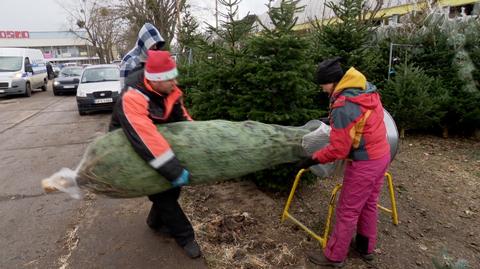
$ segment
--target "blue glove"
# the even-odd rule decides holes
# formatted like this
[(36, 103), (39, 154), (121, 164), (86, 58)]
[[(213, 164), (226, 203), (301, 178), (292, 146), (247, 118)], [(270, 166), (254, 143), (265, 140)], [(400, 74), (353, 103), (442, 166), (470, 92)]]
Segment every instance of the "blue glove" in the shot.
[(190, 174), (187, 169), (183, 169), (182, 173), (178, 178), (171, 182), (172, 186), (174, 187), (178, 187), (186, 185), (190, 184), (189, 183)]

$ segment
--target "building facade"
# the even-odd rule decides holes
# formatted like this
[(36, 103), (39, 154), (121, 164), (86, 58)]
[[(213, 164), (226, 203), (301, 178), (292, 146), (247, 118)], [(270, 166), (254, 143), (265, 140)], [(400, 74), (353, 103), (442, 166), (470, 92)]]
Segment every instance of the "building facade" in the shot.
[(17, 31), (1, 30), (0, 28), (0, 47), (9, 47), (30, 48), (41, 49), (46, 60), (52, 63), (57, 64), (74, 63), (79, 64), (95, 64), (100, 62), (100, 60), (92, 46), (85, 40), (79, 37), (86, 34), (85, 32), (54, 31), (35, 32), (29, 31)]
[[(385, 0), (381, 1), (375, 0), (366, 0), (364, 8), (371, 11), (378, 3), (382, 4), (375, 16), (379, 25), (395, 25), (402, 21), (402, 16), (415, 12), (421, 12), (427, 9), (433, 10), (435, 7), (439, 8), (451, 18), (474, 15), (479, 15), (480, 11), (480, 0)], [(297, 25), (292, 29), (299, 31), (306, 30), (312, 27), (312, 21), (316, 21), (322, 24), (325, 24), (336, 20), (333, 10), (325, 5), (330, 2), (339, 3), (341, 0), (300, 0), (297, 6), (302, 6), (305, 8), (301, 11), (294, 15), (298, 17)], [(273, 28), (273, 25), (267, 13), (259, 15), (259, 19), (267, 28)], [(263, 28), (257, 22), (254, 26), (255, 31), (259, 31)], [(276, 7), (280, 6), (281, 0), (277, 0), (273, 6)]]

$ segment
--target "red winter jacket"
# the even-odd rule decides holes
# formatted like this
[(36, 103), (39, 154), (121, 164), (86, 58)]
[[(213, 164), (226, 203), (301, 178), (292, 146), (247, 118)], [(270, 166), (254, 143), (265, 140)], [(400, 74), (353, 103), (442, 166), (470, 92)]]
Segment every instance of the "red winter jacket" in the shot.
[(332, 128), (330, 135), (330, 143), (325, 147), (313, 154), (313, 158), (321, 163), (328, 163), (339, 159), (366, 160), (372, 160), (381, 158), (390, 152), (390, 147), (387, 140), (385, 124), (383, 118), (384, 114), (383, 107), (375, 86), (367, 81), (364, 75), (352, 67), (345, 74), (336, 87), (332, 95), (330, 103), (330, 124)]

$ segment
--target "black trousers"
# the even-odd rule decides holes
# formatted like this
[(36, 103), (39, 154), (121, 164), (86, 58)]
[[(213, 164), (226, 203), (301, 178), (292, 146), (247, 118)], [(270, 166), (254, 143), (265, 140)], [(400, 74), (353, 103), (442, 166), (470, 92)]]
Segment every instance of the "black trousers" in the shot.
[(194, 231), (190, 222), (184, 213), (178, 202), (181, 190), (181, 187), (176, 187), (160, 193), (148, 196), (153, 203), (149, 215), (147, 222), (149, 222), (149, 226), (153, 228), (159, 228), (162, 226), (166, 226), (170, 234), (176, 241), (182, 247), (194, 239)]

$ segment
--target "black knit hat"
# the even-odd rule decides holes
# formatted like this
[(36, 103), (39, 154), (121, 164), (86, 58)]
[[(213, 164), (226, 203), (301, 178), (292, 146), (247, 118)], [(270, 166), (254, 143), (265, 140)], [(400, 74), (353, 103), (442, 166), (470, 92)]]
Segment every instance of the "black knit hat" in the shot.
[(316, 83), (320, 85), (325, 84), (331, 83), (335, 83), (340, 81), (344, 74), (344, 73), (340, 65), (340, 60), (343, 58), (339, 57), (335, 57), (335, 58), (328, 59), (323, 61), (319, 63), (316, 72)]

